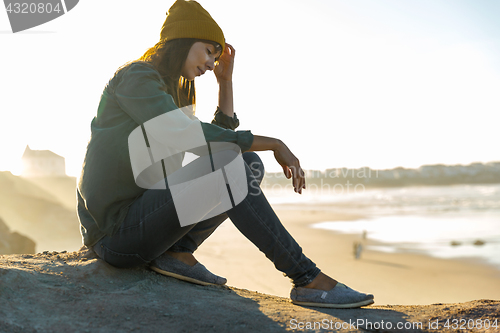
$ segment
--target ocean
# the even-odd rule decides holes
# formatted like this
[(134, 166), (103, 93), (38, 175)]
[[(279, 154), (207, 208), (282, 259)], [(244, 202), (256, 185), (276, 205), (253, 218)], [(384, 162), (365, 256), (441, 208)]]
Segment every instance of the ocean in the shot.
[(348, 191), (339, 187), (336, 192), (333, 188), (318, 189), (298, 195), (290, 189), (274, 188), (263, 189), (267, 198), (273, 205), (290, 205), (312, 209), (324, 209), (354, 213), (365, 217), (352, 221), (324, 221), (310, 226), (339, 233), (360, 234), (365, 233), (367, 238), (376, 241), (377, 245), (366, 247), (373, 250), (388, 252), (414, 252), (442, 258), (468, 258), (485, 262), (500, 269), (500, 184), (482, 185), (416, 186), (392, 188), (365, 189), (358, 187), (356, 191), (352, 188)]

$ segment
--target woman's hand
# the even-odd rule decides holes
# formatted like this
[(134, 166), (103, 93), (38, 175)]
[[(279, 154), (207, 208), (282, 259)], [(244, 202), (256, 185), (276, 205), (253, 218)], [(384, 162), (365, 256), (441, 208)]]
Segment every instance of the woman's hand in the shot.
[(293, 176), (292, 182), (295, 192), (301, 194), (302, 189), (305, 189), (305, 176), (304, 172), (300, 166), (299, 160), (295, 157), (285, 144), (281, 140), (269, 137), (254, 135), (253, 141), (249, 151), (263, 151), (272, 150), (278, 163), (282, 166), (285, 176), (289, 179)]
[(232, 82), (232, 75), (233, 71), (235, 54), (235, 50), (230, 44), (226, 43), (225, 45), (225, 49), (223, 53), (220, 57), (214, 69), (214, 73), (219, 83), (226, 82)]
[(302, 189), (305, 189), (305, 176), (304, 172), (300, 166), (299, 160), (298, 160), (284, 143), (280, 141), (280, 143), (274, 151), (274, 155), (278, 163), (282, 166), (285, 176), (289, 179), (293, 176), (292, 182), (295, 192), (301, 194)]

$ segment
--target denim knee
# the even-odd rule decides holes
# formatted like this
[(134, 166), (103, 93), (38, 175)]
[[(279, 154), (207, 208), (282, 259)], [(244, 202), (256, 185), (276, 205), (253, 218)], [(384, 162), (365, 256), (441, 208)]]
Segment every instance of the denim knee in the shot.
[(246, 152), (242, 154), (242, 156), (245, 162), (249, 167), (258, 183), (260, 184), (261, 183), (265, 173), (265, 171), (263, 163), (259, 156), (254, 152)]

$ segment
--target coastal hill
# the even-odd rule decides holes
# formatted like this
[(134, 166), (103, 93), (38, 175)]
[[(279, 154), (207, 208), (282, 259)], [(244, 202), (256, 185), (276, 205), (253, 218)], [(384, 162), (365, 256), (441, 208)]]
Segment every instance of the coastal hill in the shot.
[[(44, 180), (40, 179), (38, 185), (26, 178), (16, 176), (8, 172), (0, 172), (0, 216), (11, 232), (16, 232), (28, 237), (36, 243), (36, 251), (52, 250), (67, 250), (74, 251), (80, 249), (82, 242), (79, 227), (79, 223), (75, 208), (76, 204), (73, 204), (73, 208), (68, 207), (69, 203), (62, 202), (56, 193), (72, 193), (67, 201), (75, 201), (76, 193), (76, 182), (69, 177), (51, 181), (48, 178)], [(54, 188), (53, 192), (43, 187)]]
[(0, 332), (205, 332), (280, 332), (304, 329), (313, 332), (445, 332), (460, 331), (460, 326), (474, 328), (473, 332), (486, 332), (495, 331), (494, 325), (499, 326), (500, 301), (484, 300), (453, 304), (436, 304), (420, 306), (376, 305), (359, 309), (328, 309), (296, 306), (291, 304), (288, 299), (231, 287), (198, 286), (154, 273), (146, 268), (128, 269), (117, 269), (96, 258), (92, 253), (83, 248), (76, 252), (48, 252), (29, 255), (0, 255)]
[[(324, 171), (314, 170), (306, 170), (306, 177), (308, 184), (328, 184), (332, 185), (337, 184), (346, 184), (347, 181), (354, 185), (359, 184), (368, 187), (386, 187), (409, 186), (432, 185), (478, 184), (496, 184), (500, 183), (500, 162), (491, 162), (487, 163), (473, 163), (469, 165), (424, 165), (415, 169), (399, 167), (393, 169), (381, 170), (373, 169), (366, 167), (353, 169), (347, 168), (338, 168), (328, 169)], [(285, 178), (282, 172), (275, 173), (266, 173), (266, 181), (268, 185), (277, 184), (286, 184), (290, 181)]]
[(0, 217), (0, 254), (24, 254), (35, 253), (35, 242), (29, 238), (17, 232), (12, 232), (2, 219)]

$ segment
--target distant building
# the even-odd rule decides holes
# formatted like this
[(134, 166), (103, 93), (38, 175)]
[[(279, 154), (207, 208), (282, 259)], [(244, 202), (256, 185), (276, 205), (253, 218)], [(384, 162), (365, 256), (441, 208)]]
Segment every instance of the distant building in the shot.
[(27, 146), (22, 157), (23, 166), (22, 177), (43, 177), (66, 176), (65, 165), (65, 158), (54, 153), (48, 150), (32, 150)]

